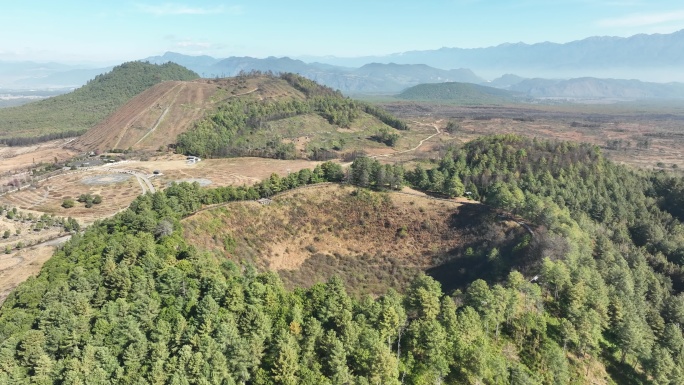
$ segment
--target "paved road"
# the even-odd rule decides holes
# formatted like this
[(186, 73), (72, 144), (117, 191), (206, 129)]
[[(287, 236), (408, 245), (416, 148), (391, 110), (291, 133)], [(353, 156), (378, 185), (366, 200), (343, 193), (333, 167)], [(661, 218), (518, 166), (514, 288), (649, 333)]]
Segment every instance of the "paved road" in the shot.
[[(156, 191), (153, 185), (147, 176), (147, 175), (133, 171), (133, 175), (135, 175), (138, 180), (143, 182), (147, 187), (148, 191), (151, 193), (155, 193)], [(145, 193), (144, 189), (143, 188), (143, 193)]]

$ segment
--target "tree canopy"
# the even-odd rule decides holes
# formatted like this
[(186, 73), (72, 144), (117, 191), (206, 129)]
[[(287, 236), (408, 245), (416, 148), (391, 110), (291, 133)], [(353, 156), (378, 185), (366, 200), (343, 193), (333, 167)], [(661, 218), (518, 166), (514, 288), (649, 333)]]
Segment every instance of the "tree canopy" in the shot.
[[(128, 209), (74, 237), (46, 263), (40, 275), (17, 287), (0, 309), (0, 384), (48, 383), (295, 384), (581, 384), (605, 375), (614, 383), (673, 384), (684, 383), (684, 299), (681, 276), (682, 225), (678, 217), (678, 200), (667, 200), (682, 180), (660, 173), (635, 171), (610, 163), (594, 146), (538, 140), (506, 135), (482, 138), (447, 153), (443, 159), (405, 172), (408, 182), (430, 193), (464, 187), (498, 209), (501, 218), (530, 223), (531, 235), (515, 247), (520, 253), (506, 255), (497, 249), (466, 251), (497, 262), (500, 272), (487, 281), (478, 278), (459, 290), (446, 293), (437, 279), (419, 274), (402, 294), (391, 290), (376, 297), (351, 297), (340, 278), (288, 291), (274, 272), (259, 272), (249, 265), (238, 265), (198, 251), (181, 237), (181, 218), (209, 204), (264, 197), (305, 184), (342, 179), (342, 169), (333, 163), (286, 177), (273, 176), (252, 187), (200, 188), (198, 184), (176, 184), (161, 192), (140, 196)], [(351, 166), (347, 180), (360, 186), (384, 189), (402, 185), (403, 167), (385, 166), (370, 158), (358, 158)], [(597, 361), (606, 365), (607, 373), (596, 369)]]

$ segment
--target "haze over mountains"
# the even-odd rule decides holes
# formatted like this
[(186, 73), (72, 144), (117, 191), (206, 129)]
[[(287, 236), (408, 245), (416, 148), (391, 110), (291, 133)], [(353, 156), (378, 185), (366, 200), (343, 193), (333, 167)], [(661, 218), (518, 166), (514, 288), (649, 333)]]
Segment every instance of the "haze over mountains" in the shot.
[(513, 73), (527, 77), (567, 78), (584, 76), (639, 79), (643, 81), (660, 82), (684, 81), (684, 73), (680, 70), (684, 64), (684, 29), (670, 34), (639, 34), (627, 38), (596, 36), (563, 44), (547, 42), (533, 44), (517, 43), (506, 43), (492, 47), (468, 49), (456, 48), (443, 48), (435, 50), (412, 51), (383, 56), (373, 56), (353, 58), (342, 58), (328, 57), (324, 58), (310, 57), (304, 60), (315, 60), (337, 65), (350, 66), (358, 66), (370, 62), (406, 64), (411, 63), (420, 63), (439, 68), (451, 68), (455, 66), (469, 68), (482, 76), (493, 78), (506, 73)]
[[(276, 58), (190, 56), (172, 52), (141, 59), (156, 64), (172, 62), (182, 65), (206, 78), (233, 76), (243, 71), (294, 72), (348, 94), (396, 94), (417, 84), (452, 82), (480, 84), (517, 91), (533, 98), (610, 99), (684, 98), (683, 86), (676, 84), (649, 84), (648, 82), (684, 82), (684, 34), (683, 30), (670, 34), (636, 35), (628, 38), (608, 37), (593, 37), (564, 44), (546, 42), (537, 44), (507, 43), (492, 47), (471, 49), (451, 48), (400, 53), (384, 56), (349, 58), (325, 57), (306, 57), (299, 60), (286, 57)], [(56, 63), (0, 62), (0, 89), (74, 88), (84, 84), (96, 75), (108, 71), (112, 68), (90, 68), (71, 66)], [(619, 81), (614, 79), (639, 79), (627, 81)]]

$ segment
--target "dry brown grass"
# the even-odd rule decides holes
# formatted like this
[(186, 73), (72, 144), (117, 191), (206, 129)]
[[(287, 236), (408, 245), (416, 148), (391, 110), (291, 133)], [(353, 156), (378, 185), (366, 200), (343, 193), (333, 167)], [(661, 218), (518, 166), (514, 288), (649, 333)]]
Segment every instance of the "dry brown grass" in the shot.
[(260, 158), (245, 158), (209, 159), (193, 164), (188, 164), (183, 160), (178, 160), (177, 156), (153, 159), (149, 162), (138, 162), (124, 165), (126, 167), (150, 174), (155, 170), (159, 170), (164, 174), (152, 180), (156, 188), (163, 188), (169, 183), (186, 179), (207, 179), (212, 182), (211, 187), (215, 187), (231, 185), (250, 185), (268, 177), (273, 173), (283, 176), (291, 172), (296, 172), (305, 168), (313, 169), (322, 162), (302, 160), (284, 160)]
[(53, 254), (55, 247), (49, 246), (38, 246), (40, 247), (27, 248), (8, 254), (0, 254), (0, 305), (13, 289), (31, 276), (35, 276), (39, 273), (42, 266)]
[[(85, 223), (90, 223), (95, 220), (107, 217), (126, 207), (140, 194), (141, 190), (135, 178), (130, 178), (124, 182), (101, 185), (90, 185), (84, 182), (84, 179), (95, 176), (105, 176), (111, 173), (106, 171), (88, 170), (89, 171), (70, 172), (39, 183), (37, 187), (31, 187), (0, 197), (0, 203), (26, 210), (43, 213), (48, 213), (65, 217), (71, 216)], [(82, 194), (101, 194), (104, 203), (86, 209), (83, 204), (77, 203), (75, 207), (66, 210), (60, 206), (64, 199), (76, 199)]]
[[(290, 287), (307, 286), (337, 274), (343, 276), (352, 291), (381, 292), (389, 287), (401, 288), (417, 273), (434, 267), (459, 254), (462, 247), (473, 242), (473, 233), (467, 231), (465, 225), (454, 226), (453, 217), (458, 215), (463, 203), (439, 201), (426, 197), (392, 193), (363, 193), (354, 196), (355, 188), (334, 185), (325, 185), (292, 191), (275, 197), (270, 205), (262, 206), (254, 202), (236, 202), (220, 208), (200, 213), (184, 220), (185, 236), (190, 242), (220, 258), (228, 258), (238, 262), (250, 262), (260, 268), (278, 271)], [(483, 222), (483, 215), (475, 214), (469, 226), (476, 227)], [(506, 224), (495, 223), (500, 231), (518, 232), (519, 228), (506, 230)]]
[[(458, 132), (440, 135), (431, 141), (432, 145), (451, 142), (464, 143), (485, 135), (512, 133), (544, 139), (563, 140), (590, 143), (602, 147), (605, 154), (614, 161), (646, 169), (659, 169), (658, 163), (662, 162), (666, 169), (672, 169), (672, 165), (677, 165), (677, 169), (681, 171), (684, 167), (684, 131), (684, 111), (670, 109), (661, 109), (654, 107), (642, 109), (628, 106), (512, 106), (470, 107), (414, 103), (410, 104), (390, 104), (385, 107), (403, 118), (424, 124), (437, 124), (444, 128), (448, 120), (452, 119), (460, 125)], [(613, 140), (621, 140), (632, 143), (630, 147), (616, 151), (605, 147), (607, 142)], [(431, 153), (429, 146), (424, 146), (417, 156), (434, 157), (436, 153)], [(646, 139), (651, 139), (651, 146), (647, 149), (637, 148), (636, 143)]]
[(57, 140), (29, 146), (5, 147), (0, 145), (0, 183), (4, 185), (11, 179), (19, 175), (15, 173), (26, 172), (29, 167), (39, 163), (53, 163), (56, 157), (59, 162), (72, 158), (77, 152), (63, 148), (64, 144), (69, 140)]
[[(445, 246), (441, 240), (448, 233), (446, 219), (459, 205), (416, 197), (394, 194), (383, 195), (371, 194), (377, 202), (366, 202), (350, 195), (353, 189), (349, 187), (322, 186), (288, 193), (276, 197), (271, 205), (265, 206), (250, 202), (228, 206), (228, 216), (222, 210), (199, 214), (196, 219), (187, 220), (190, 229), (196, 224), (201, 228), (201, 221), (205, 219), (226, 221), (222, 227), (239, 230), (247, 233), (232, 236), (236, 239), (247, 237), (254, 246), (242, 245), (244, 255), (257, 251), (265, 257), (262, 261), (265, 267), (275, 270), (294, 270), (313, 254), (361, 254), (365, 253), (390, 254), (405, 259), (408, 263), (424, 266), (424, 259), (415, 256), (440, 244), (447, 248), (455, 246), (458, 240), (453, 237)], [(225, 251), (223, 242), (217, 242), (212, 232), (200, 232), (195, 234), (189, 230), (198, 243), (208, 248), (216, 246)], [(434, 231), (427, 233), (421, 231), (421, 225), (436, 222)], [(399, 236), (400, 228), (405, 228), (406, 235)], [(385, 196), (390, 200), (381, 201)]]

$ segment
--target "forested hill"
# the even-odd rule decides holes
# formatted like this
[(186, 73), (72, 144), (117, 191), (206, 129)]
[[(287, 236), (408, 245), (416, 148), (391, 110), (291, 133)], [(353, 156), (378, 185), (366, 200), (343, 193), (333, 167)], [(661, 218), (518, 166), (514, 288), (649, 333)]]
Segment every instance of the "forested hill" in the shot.
[(448, 265), (432, 278), (419, 274), (404, 292), (356, 298), (347, 294), (342, 280), (335, 278), (308, 288), (286, 291), (277, 275), (234, 264), (200, 252), (183, 239), (179, 219), (206, 204), (258, 198), (293, 187), (323, 181), (340, 181), (344, 175), (339, 165), (331, 163), (283, 177), (274, 176), (254, 186), (201, 189), (198, 184), (174, 185), (162, 192), (141, 196), (125, 211), (76, 235), (46, 263), (40, 275), (18, 287), (0, 309), (0, 384), (51, 383), (296, 384), (684, 384), (684, 301), (681, 272), (684, 232), (681, 225), (683, 180), (661, 173), (633, 171), (605, 160), (596, 146), (533, 140), (515, 136), (485, 137), (447, 152), (440, 160), (403, 173), (399, 166), (384, 166), (369, 158), (357, 158), (349, 173), (349, 183), (380, 190), (399, 187), (405, 173), (407, 182), (428, 192), (461, 195), (467, 191), (501, 210), (500, 215), (530, 224), (530, 234), (511, 255), (502, 255), (495, 249), (467, 250), (468, 257), (485, 259), (500, 271), (497, 279), (473, 281), (461, 290), (443, 292), (438, 281), (447, 282)]
[(501, 104), (514, 102), (518, 96), (516, 93), (491, 87), (482, 86), (468, 83), (449, 82), (443, 83), (420, 84), (409, 88), (400, 93), (397, 97), (402, 99), (420, 101), (432, 101), (473, 105), (484, 104)]
[[(177, 152), (204, 157), (257, 156), (291, 159), (299, 156), (291, 137), (306, 135), (314, 142), (318, 142), (319, 146), (310, 148), (309, 153), (321, 153), (332, 154), (327, 159), (339, 157), (335, 151), (342, 149), (344, 138), (331, 138), (325, 132), (342, 128), (357, 130), (355, 137), (370, 137), (374, 135), (393, 143), (399, 138), (399, 134), (391, 133), (392, 129), (408, 130), (407, 124), (378, 107), (345, 97), (339, 92), (296, 74), (284, 73), (277, 76), (256, 72), (231, 78), (238, 82), (256, 81), (254, 92), (248, 92), (230, 98), (188, 130), (177, 136)], [(279, 95), (262, 97), (260, 93), (275, 85), (282, 89)], [(314, 118), (314, 123), (303, 121), (306, 117)], [(367, 122), (362, 126), (356, 126), (359, 121)], [(299, 125), (296, 131), (287, 127)], [(289, 135), (289, 141), (282, 140)]]
[(191, 80), (200, 77), (195, 73), (174, 63), (158, 65), (141, 62), (127, 62), (116, 67), (110, 72), (97, 76), (82, 87), (66, 94), (18, 107), (0, 109), (0, 141), (12, 145), (17, 145), (79, 135), (125, 104), (128, 100), (157, 83), (170, 80)]

